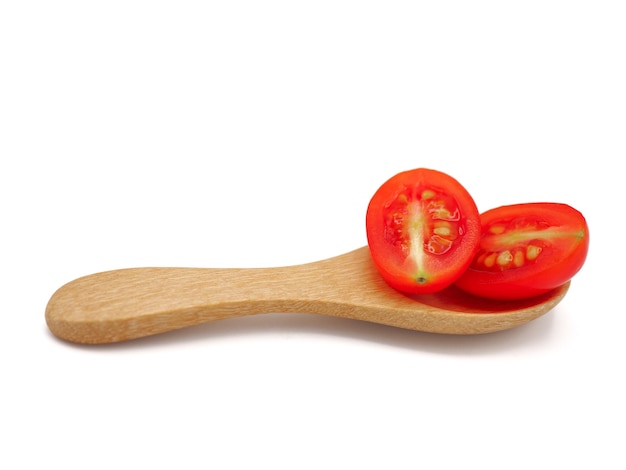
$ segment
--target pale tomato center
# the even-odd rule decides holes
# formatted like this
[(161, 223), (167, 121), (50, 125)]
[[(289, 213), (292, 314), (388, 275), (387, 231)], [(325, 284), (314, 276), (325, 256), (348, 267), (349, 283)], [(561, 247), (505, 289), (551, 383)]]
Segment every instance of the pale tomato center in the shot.
[(425, 267), (427, 255), (444, 255), (451, 250), (455, 242), (464, 232), (460, 210), (454, 198), (433, 189), (416, 188), (404, 187), (387, 206), (385, 225), (385, 237), (386, 241), (402, 251), (407, 260), (414, 263), (418, 273)]
[(482, 236), (479, 249), (472, 264), (472, 268), (485, 271), (497, 272), (520, 268), (537, 261), (546, 250), (551, 247), (554, 239), (562, 239), (570, 237), (581, 238), (585, 233), (573, 233), (561, 227), (550, 226), (547, 222), (539, 219), (531, 219), (526, 217), (492, 224)]

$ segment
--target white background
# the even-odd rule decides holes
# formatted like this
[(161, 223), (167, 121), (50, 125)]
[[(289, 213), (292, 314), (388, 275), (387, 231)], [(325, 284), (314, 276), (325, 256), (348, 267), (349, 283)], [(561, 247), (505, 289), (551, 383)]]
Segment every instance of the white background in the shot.
[[(624, 170), (619, 164), (626, 154), (626, 15), (623, 1), (430, 2), (402, 1), (137, 1), (5, 1), (0, 6), (0, 382), (0, 468), (35, 468), (406, 469), (624, 468), (626, 310), (623, 304)], [(418, 167), (436, 168), (458, 178), (474, 196), (480, 210), (514, 202), (553, 201), (571, 204), (586, 215), (591, 231), (590, 255), (563, 302), (551, 313), (519, 329), (477, 337), (440, 336), (312, 315), (278, 314), (224, 321), (157, 337), (109, 346), (76, 346), (55, 339), (46, 328), (43, 309), (54, 290), (74, 278), (102, 270), (138, 266), (260, 267), (297, 264), (334, 256), (365, 245), (364, 209), (377, 187), (396, 172)]]

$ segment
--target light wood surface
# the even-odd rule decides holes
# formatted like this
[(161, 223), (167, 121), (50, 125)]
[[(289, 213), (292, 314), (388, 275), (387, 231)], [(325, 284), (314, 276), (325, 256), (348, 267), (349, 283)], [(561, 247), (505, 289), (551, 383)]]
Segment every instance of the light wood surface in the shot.
[(240, 269), (180, 268), (133, 268), (97, 273), (77, 279), (63, 286), (53, 294), (46, 308), (46, 321), (51, 331), (58, 337), (71, 342), (93, 344), (118, 342), (166, 332), (217, 320), (260, 313), (313, 313), (373, 322), (402, 328), (437, 333), (468, 335), (494, 332), (522, 325), (550, 311), (566, 294), (569, 283), (551, 293), (529, 300), (512, 302), (484, 300), (470, 296), (453, 287), (436, 294), (410, 297), (395, 291), (384, 282), (373, 265), (367, 246), (323, 261), (288, 267)]

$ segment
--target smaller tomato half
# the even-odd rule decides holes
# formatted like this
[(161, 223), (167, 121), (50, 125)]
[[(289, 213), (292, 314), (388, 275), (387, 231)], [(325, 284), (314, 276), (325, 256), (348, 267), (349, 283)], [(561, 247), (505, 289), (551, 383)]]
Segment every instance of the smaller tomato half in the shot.
[(477, 249), (481, 231), (479, 215), (475, 202), (466, 189), (454, 178), (444, 173), (428, 169), (420, 168), (397, 174), (384, 183), (375, 193), (368, 206), (366, 220), (368, 244), (373, 261), (385, 281), (391, 286), (402, 292), (416, 294), (436, 292), (452, 284), (469, 266)]
[(587, 255), (589, 243), (589, 233), (587, 223), (581, 213), (568, 205), (555, 203), (529, 203), (498, 207), (481, 214), (482, 232), (479, 249), (470, 267), (456, 283), (458, 287), (467, 292), (481, 297), (497, 299), (522, 299), (542, 294), (562, 285), (573, 277), (583, 265)]

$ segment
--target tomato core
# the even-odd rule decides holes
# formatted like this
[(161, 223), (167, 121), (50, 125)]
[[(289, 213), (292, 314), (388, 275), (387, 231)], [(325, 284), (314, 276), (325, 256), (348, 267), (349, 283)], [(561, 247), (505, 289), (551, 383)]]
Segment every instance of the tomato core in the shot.
[[(452, 197), (430, 189), (404, 187), (394, 200), (390, 201), (386, 218), (385, 237), (390, 244), (396, 247), (408, 258), (412, 259), (419, 270), (424, 264), (425, 253), (433, 255), (443, 255), (451, 250), (455, 241), (463, 232), (458, 204)], [(418, 276), (416, 280), (423, 283), (425, 279)]]
[(558, 227), (551, 227), (541, 219), (537, 218), (530, 219), (525, 217), (514, 219), (506, 224), (500, 223), (488, 227), (482, 237), (478, 253), (470, 266), (474, 269), (495, 272), (520, 268), (528, 264), (542, 261), (544, 251), (549, 250), (553, 245), (552, 240), (557, 240), (566, 237), (581, 238), (585, 235), (581, 230), (574, 233), (565, 232)]

